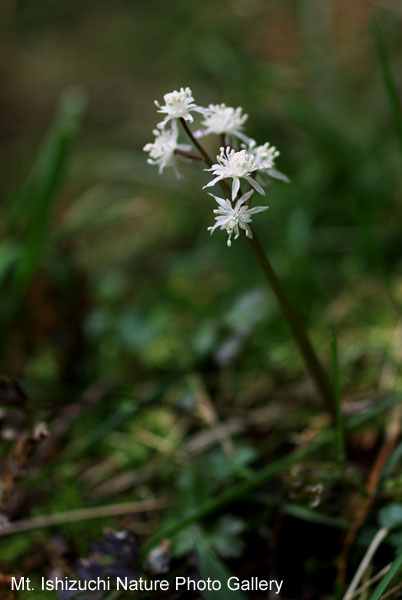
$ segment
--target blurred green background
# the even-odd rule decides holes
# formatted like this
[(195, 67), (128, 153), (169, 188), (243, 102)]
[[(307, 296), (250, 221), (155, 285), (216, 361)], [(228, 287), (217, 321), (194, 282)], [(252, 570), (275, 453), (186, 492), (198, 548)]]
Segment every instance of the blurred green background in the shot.
[[(158, 120), (153, 101), (169, 91), (189, 85), (198, 104), (221, 103), (243, 107), (249, 118), (246, 131), (261, 144), (268, 140), (282, 152), (276, 166), (290, 177), (292, 184), (274, 183), (267, 196), (271, 210), (255, 219), (257, 231), (284, 285), (308, 327), (324, 363), (330, 368), (330, 331), (337, 330), (345, 402), (382, 390), (384, 366), (397, 364), (399, 357), (395, 344), (402, 300), (400, 224), (401, 148), (370, 23), (377, 19), (398, 90), (402, 84), (401, 6), (399, 1), (337, 0), (206, 0), (197, 3), (186, 0), (87, 0), (2, 0), (0, 6), (0, 182), (2, 243), (0, 253), (2, 343), (1, 362), (3, 375), (23, 382), (28, 395), (23, 419), (28, 423), (45, 418), (51, 430), (65, 418), (65, 408), (78, 402), (78, 418), (71, 419), (43, 468), (32, 471), (32, 499), (25, 488), (13, 503), (12, 518), (35, 514), (69, 509), (100, 500), (143, 496), (184, 478), (187, 442), (201, 429), (263, 407), (277, 406), (281, 418), (257, 417), (258, 429), (241, 433), (235, 444), (247, 452), (239, 458), (240, 468), (277, 458), (276, 451), (319, 412), (319, 405), (279, 309), (242, 238), (227, 249), (225, 235), (218, 231), (211, 238), (206, 229), (212, 222), (212, 199), (200, 188), (209, 180), (198, 165), (182, 165), (183, 182), (148, 165), (142, 150)], [(217, 413), (212, 418), (199, 411), (199, 395), (206, 393)], [(17, 435), (19, 420), (11, 416), (11, 438), (4, 441), (6, 448)], [(76, 524), (71, 530), (87, 544), (87, 529)], [(50, 501), (43, 495), (47, 484), (54, 492)], [(140, 478), (151, 462), (152, 477)]]
[[(399, 237), (400, 210), (397, 196), (400, 154), (368, 20), (374, 15), (380, 22), (396, 74), (400, 72), (400, 10), (397, 2), (276, 2), (142, 2), (25, 2), (2, 2), (1, 71), (1, 187), (4, 211), (28, 172), (64, 89), (77, 85), (87, 91), (89, 104), (68, 170), (68, 177), (51, 210), (51, 228), (29, 294), (44, 294), (50, 278), (75, 275), (83, 285), (65, 283), (73, 303), (82, 303), (83, 315), (72, 309), (84, 330), (79, 361), (81, 370), (118, 371), (135, 358), (145, 367), (169, 369), (186, 361), (199, 344), (208, 344), (224, 323), (238, 296), (264, 284), (241, 241), (228, 251), (220, 234), (210, 238), (205, 229), (211, 222), (211, 200), (199, 189), (208, 179), (195, 166), (184, 167), (185, 182), (179, 184), (170, 173), (160, 178), (141, 152), (157, 120), (153, 100), (182, 85), (190, 85), (199, 103), (220, 102), (242, 106), (249, 115), (248, 132), (260, 142), (268, 140), (281, 150), (278, 166), (291, 177), (292, 186), (276, 184), (269, 193), (270, 211), (256, 225), (270, 256), (300, 311), (317, 329), (328, 328), (328, 317), (340, 326), (352, 309), (341, 305), (377, 296), (354, 321), (354, 327), (371, 326), (382, 312), (380, 327), (387, 327), (387, 302), (381, 291), (383, 285), (397, 297), (400, 266)], [(37, 367), (58, 370), (59, 362), (50, 366), (49, 337), (63, 329), (66, 338), (73, 334), (67, 315), (50, 314), (44, 323), (28, 323), (38, 334), (27, 352), (12, 352), (6, 363), (7, 373), (37, 377)], [(289, 336), (269, 295), (261, 331), (250, 343), (260, 345), (249, 366), (267, 367), (270, 361), (287, 359), (280, 349)], [(26, 346), (26, 328), (14, 342)], [(24, 318), (33, 319), (33, 297), (27, 300), (31, 308)], [(348, 292), (356, 287), (353, 300)]]

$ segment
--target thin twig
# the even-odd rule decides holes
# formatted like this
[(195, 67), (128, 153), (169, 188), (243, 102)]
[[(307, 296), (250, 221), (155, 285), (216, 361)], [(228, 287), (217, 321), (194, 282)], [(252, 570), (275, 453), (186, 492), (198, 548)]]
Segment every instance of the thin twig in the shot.
[(119, 516), (139, 513), (151, 511), (160, 510), (169, 506), (170, 501), (164, 498), (160, 498), (113, 505), (85, 508), (49, 515), (20, 520), (6, 525), (0, 528), (0, 536), (5, 536), (24, 531), (28, 531), (40, 528), (45, 528), (66, 523), (94, 519)]
[(353, 598), (353, 594), (371, 561), (375, 553), (382, 542), (389, 532), (388, 528), (382, 527), (384, 528), (379, 529), (368, 548), (352, 580), (344, 596), (343, 600), (350, 600)]

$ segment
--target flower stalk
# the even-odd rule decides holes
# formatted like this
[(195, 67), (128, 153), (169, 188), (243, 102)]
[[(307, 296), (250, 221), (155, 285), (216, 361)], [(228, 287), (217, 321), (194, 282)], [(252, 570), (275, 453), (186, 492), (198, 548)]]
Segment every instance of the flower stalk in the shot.
[(189, 138), (203, 157), (204, 160), (208, 167), (209, 168), (212, 166), (213, 162), (203, 147), (194, 136), (187, 124), (187, 123), (184, 118), (180, 118), (179, 120), (185, 132)]
[(332, 419), (335, 419), (335, 407), (333, 391), (326, 373), (315, 351), (305, 328), (299, 316), (284, 290), (270, 262), (265, 253), (257, 236), (253, 233), (253, 238), (246, 238), (261, 268), (268, 283), (275, 295), (279, 304), (285, 319), (291, 330), (301, 353), (304, 361), (317, 390), (321, 397), (325, 407)]
[[(335, 396), (327, 375), (314, 349), (307, 332), (297, 312), (283, 288), (260, 242), (254, 233), (250, 225), (255, 214), (265, 211), (269, 206), (255, 206), (251, 208), (251, 197), (255, 193), (265, 196), (263, 185), (271, 182), (271, 178), (289, 182), (288, 177), (275, 168), (275, 161), (279, 154), (277, 148), (267, 142), (261, 145), (244, 133), (244, 124), (248, 117), (241, 107), (234, 108), (221, 104), (210, 104), (207, 109), (195, 104), (191, 88), (181, 88), (164, 95), (164, 105), (155, 100), (158, 111), (165, 116), (154, 131), (155, 140), (143, 147), (149, 154), (148, 163), (159, 166), (159, 174), (167, 167), (172, 167), (180, 177), (175, 160), (181, 157), (188, 160), (203, 160), (207, 166), (206, 171), (213, 173), (213, 179), (206, 184), (203, 189), (219, 184), (224, 193), (224, 199), (211, 194), (218, 206), (213, 211), (215, 215), (215, 224), (208, 228), (211, 234), (218, 229), (228, 233), (227, 245), (231, 247), (232, 239), (236, 240), (243, 231), (271, 289), (276, 297), (284, 317), (290, 328), (307, 368), (326, 409), (336, 423), (336, 407)], [(220, 151), (214, 162), (198, 139), (209, 134), (217, 135), (221, 143)], [(199, 154), (192, 153), (190, 147), (178, 143), (178, 121)], [(193, 112), (203, 115), (202, 127), (194, 134), (188, 125), (194, 121)], [(242, 141), (241, 149), (229, 147), (235, 138)], [(242, 190), (242, 183), (248, 184), (248, 191)]]
[(204, 161), (204, 157), (198, 154), (176, 148), (174, 151), (174, 154), (193, 160)]
[[(245, 236), (259, 264), (270, 287), (274, 293), (282, 311), (282, 313), (295, 339), (307, 369), (315, 385), (317, 391), (321, 398), (324, 405), (332, 420), (335, 420), (335, 409), (334, 394), (327, 375), (314, 349), (307, 332), (297, 312), (283, 288), (257, 236), (253, 232), (252, 237)], [(208, 154), (199, 142), (193, 135), (185, 120), (180, 119), (183, 128), (189, 138), (203, 157), (206, 164), (211, 168), (212, 162)], [(229, 200), (231, 197), (230, 189), (225, 180), (219, 183)]]

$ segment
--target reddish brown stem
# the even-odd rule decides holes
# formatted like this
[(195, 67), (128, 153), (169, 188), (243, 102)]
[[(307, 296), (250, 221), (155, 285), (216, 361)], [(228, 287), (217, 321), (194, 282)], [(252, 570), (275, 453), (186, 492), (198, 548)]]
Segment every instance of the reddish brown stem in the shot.
[(192, 160), (204, 161), (204, 157), (201, 155), (197, 154), (187, 151), (181, 150), (177, 148), (173, 152), (178, 155), (183, 156)]
[(187, 123), (183, 118), (179, 118), (180, 122), (189, 138), (198, 150), (202, 156), (208, 167), (212, 166), (213, 162), (209, 155), (194, 136), (191, 131), (187, 124)]

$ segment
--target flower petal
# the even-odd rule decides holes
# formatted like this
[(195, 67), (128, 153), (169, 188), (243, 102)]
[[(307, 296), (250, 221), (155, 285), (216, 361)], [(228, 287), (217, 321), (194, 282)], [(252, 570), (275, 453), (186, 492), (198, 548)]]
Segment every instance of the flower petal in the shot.
[(226, 210), (228, 207), (227, 205), (228, 201), (219, 197), (218, 197), (211, 193), (207, 193), (212, 197), (213, 197), (218, 204), (224, 209)]
[(251, 190), (242, 195), (240, 199), (237, 202), (234, 208), (235, 211), (238, 211), (241, 207), (241, 206), (247, 202), (254, 192), (254, 189), (251, 189)]
[(287, 176), (276, 169), (275, 169), (272, 168), (267, 170), (267, 174), (271, 177), (276, 179), (281, 180), (287, 183), (290, 183), (291, 181)]
[(233, 177), (232, 188), (232, 201), (234, 201), (237, 196), (238, 192), (240, 188), (240, 181), (238, 177)]
[(263, 207), (259, 206), (260, 207), (255, 207), (247, 210), (247, 214), (255, 214), (266, 210), (270, 207), (268, 206)]
[(246, 176), (245, 178), (252, 186), (257, 191), (262, 195), (265, 195), (265, 191), (264, 190), (258, 182), (254, 178), (250, 176)]
[(204, 189), (208, 187), (210, 187), (214, 185), (219, 181), (221, 180), (221, 176), (220, 178), (219, 176), (214, 179), (206, 184), (202, 189)]

